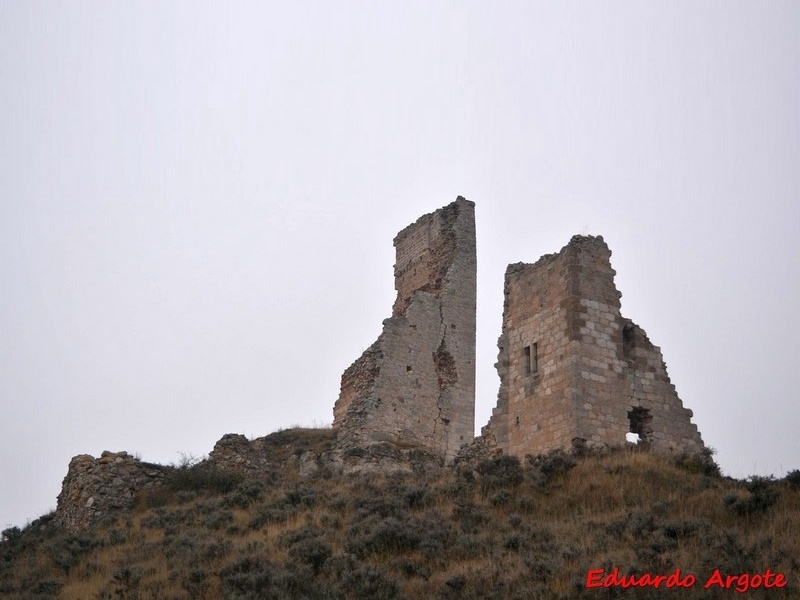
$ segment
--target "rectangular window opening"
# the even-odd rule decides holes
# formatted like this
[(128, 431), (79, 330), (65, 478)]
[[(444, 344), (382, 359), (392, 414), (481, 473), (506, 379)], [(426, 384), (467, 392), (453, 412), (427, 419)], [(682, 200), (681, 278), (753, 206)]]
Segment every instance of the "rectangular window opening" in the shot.
[(629, 425), (629, 432), (626, 436), (626, 441), (634, 443), (647, 443), (651, 441), (653, 432), (652, 423), (652, 417), (649, 410), (641, 407), (633, 407), (628, 413)]
[(524, 363), (524, 371), (525, 375), (538, 375), (538, 343), (534, 343), (524, 347), (523, 355)]

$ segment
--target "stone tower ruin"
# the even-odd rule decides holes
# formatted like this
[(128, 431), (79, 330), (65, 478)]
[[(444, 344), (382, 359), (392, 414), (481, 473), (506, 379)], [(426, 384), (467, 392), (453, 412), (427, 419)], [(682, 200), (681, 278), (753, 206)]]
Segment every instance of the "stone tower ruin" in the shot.
[[(504, 311), (497, 366), (501, 381), (497, 405), (479, 440), (464, 451), (464, 456), (485, 455), (488, 449), (519, 457), (557, 449), (624, 445), (629, 432), (656, 450), (701, 453), (705, 449), (700, 435), (670, 382), (660, 350), (650, 342), (643, 330), (620, 314), (620, 294), (615, 287), (610, 252), (602, 237), (576, 236), (557, 254), (544, 255), (534, 264), (513, 263), (506, 270)], [(415, 221), (396, 236), (395, 284), (397, 295), (391, 317), (384, 321), (381, 336), (342, 374), (340, 395), (334, 406), (334, 445), (323, 456), (346, 471), (417, 471), (451, 460), (474, 436), (476, 317), (476, 253), (474, 204), (460, 196), (455, 202)], [(172, 468), (144, 463), (125, 453), (104, 452), (99, 459), (83, 454), (72, 459), (59, 496), (55, 522), (70, 531), (80, 531), (117, 510), (131, 506), (137, 493), (162, 487)], [(249, 441), (242, 435), (225, 435), (208, 458), (214, 467), (268, 475), (271, 467), (264, 439)], [(299, 472), (313, 473), (323, 458), (307, 452), (299, 459)]]
[(660, 451), (702, 452), (704, 445), (696, 426), (691, 423), (692, 411), (684, 407), (668, 376), (659, 348), (651, 343), (643, 330), (620, 314), (620, 294), (615, 287), (609, 249), (601, 237), (576, 236), (557, 254), (544, 255), (534, 264), (513, 263), (506, 270), (504, 312), (497, 367), (501, 381), (497, 405), (482, 435), (489, 446), (520, 457), (579, 446), (615, 446), (625, 444), (627, 432), (638, 434), (639, 440)]
[(454, 203), (420, 218), (395, 236), (396, 262), (394, 269), (397, 296), (391, 317), (384, 321), (381, 336), (342, 375), (340, 395), (335, 404), (333, 427), (337, 429), (337, 446), (342, 449), (363, 448), (375, 443), (390, 442), (401, 448), (419, 447), (451, 459), (463, 444), (474, 438), (476, 315), (476, 257), (474, 203), (459, 197)]
[[(534, 264), (514, 263), (506, 270), (504, 312), (497, 367), (501, 380), (497, 405), (481, 436), (489, 447), (518, 457), (574, 447), (623, 445), (629, 432), (655, 450), (697, 453), (705, 449), (700, 434), (671, 383), (659, 348), (652, 344), (642, 329), (620, 314), (620, 294), (615, 287), (610, 252), (602, 237), (576, 236), (557, 254), (545, 255)], [(392, 317), (384, 321), (382, 336), (343, 373), (340, 396), (333, 409), (338, 449), (346, 451), (388, 441), (400, 448), (424, 448), (451, 460), (463, 444), (471, 440), (474, 425), (476, 268), (474, 204), (460, 197), (454, 203), (422, 218), (396, 235), (395, 300)]]

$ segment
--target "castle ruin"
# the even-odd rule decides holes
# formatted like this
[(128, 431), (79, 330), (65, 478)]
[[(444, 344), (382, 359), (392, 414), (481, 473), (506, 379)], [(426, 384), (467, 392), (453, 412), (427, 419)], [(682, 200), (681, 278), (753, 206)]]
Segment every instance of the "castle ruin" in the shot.
[(463, 444), (472, 441), (474, 434), (476, 309), (476, 257), (474, 203), (459, 197), (454, 203), (420, 218), (395, 236), (396, 260), (394, 269), (397, 294), (391, 318), (384, 320), (381, 336), (343, 373), (340, 394), (334, 406), (334, 429), (338, 429), (337, 446), (344, 450), (388, 441), (399, 447), (419, 447), (452, 459)]
[(608, 247), (602, 237), (576, 236), (557, 254), (544, 255), (534, 264), (513, 263), (506, 270), (504, 312), (497, 367), (501, 380), (497, 406), (482, 434), (489, 446), (520, 457), (579, 446), (616, 446), (624, 444), (629, 431), (657, 451), (700, 452), (705, 448), (696, 426), (691, 423), (692, 411), (685, 408), (671, 383), (659, 348), (653, 345), (640, 327), (620, 315), (620, 295), (615, 286)]
[[(503, 325), (497, 367), (501, 382), (497, 405), (481, 436), (486, 447), (519, 457), (561, 449), (624, 445), (629, 433), (657, 451), (697, 453), (704, 449), (702, 439), (671, 383), (659, 348), (652, 344), (642, 329), (620, 314), (620, 293), (615, 287), (609, 249), (602, 237), (576, 236), (559, 253), (542, 256), (535, 264), (514, 263), (506, 269)], [(450, 460), (471, 437), (474, 418), (474, 383), (476, 264), (473, 203), (459, 197), (456, 202), (420, 219), (395, 237), (397, 300), (378, 340), (343, 374), (340, 396), (334, 407), (334, 428), (338, 430), (337, 444), (342, 450), (378, 442), (391, 442), (400, 447), (421, 446)]]
[[(476, 254), (474, 204), (460, 196), (455, 202), (417, 220), (396, 235), (395, 285), (397, 294), (391, 317), (384, 321), (381, 336), (342, 375), (340, 396), (335, 404), (333, 428), (322, 436), (330, 449), (294, 456), (300, 473), (312, 473), (322, 466), (332, 466), (348, 472), (422, 469), (452, 461), (466, 444), (480, 453), (488, 450), (521, 457), (553, 450), (624, 445), (629, 432), (656, 451), (695, 454), (705, 450), (701, 436), (670, 381), (659, 347), (653, 346), (643, 330), (620, 314), (620, 293), (616, 290), (609, 250), (602, 237), (576, 236), (558, 253), (542, 256), (535, 264), (509, 264), (505, 277), (505, 299), (497, 368), (501, 380), (497, 404), (480, 437), (474, 440), (476, 317)], [(138, 491), (158, 490), (172, 469), (141, 462), (126, 453), (105, 452), (98, 460), (85, 454), (72, 459), (58, 499), (56, 522), (71, 530), (81, 530), (103, 519), (109, 512), (131, 506)], [(279, 467), (267, 438), (248, 440), (242, 435), (225, 435), (209, 456), (208, 467), (264, 477)]]

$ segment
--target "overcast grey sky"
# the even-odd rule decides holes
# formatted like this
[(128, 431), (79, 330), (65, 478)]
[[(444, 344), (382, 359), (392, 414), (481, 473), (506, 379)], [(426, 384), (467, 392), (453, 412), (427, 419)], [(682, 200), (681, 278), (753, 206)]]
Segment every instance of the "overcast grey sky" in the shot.
[(726, 473), (738, 477), (800, 469), (800, 413), (796, 380), (800, 316), (800, 2), (720, 2), (534, 2), (22, 2), (0, 0), (0, 526), (19, 525), (52, 509), (72, 455), (124, 449), (152, 462), (176, 462), (182, 452), (203, 456), (228, 431), (257, 437), (290, 425), (330, 424), (341, 372), (376, 338), (394, 300), (392, 236), (415, 219), (463, 195), (476, 203), (479, 266), (477, 428), (485, 424), (497, 397), (495, 368), (505, 265), (557, 251), (576, 233), (602, 234), (612, 249), (624, 315), (639, 323), (662, 349), (674, 385)]

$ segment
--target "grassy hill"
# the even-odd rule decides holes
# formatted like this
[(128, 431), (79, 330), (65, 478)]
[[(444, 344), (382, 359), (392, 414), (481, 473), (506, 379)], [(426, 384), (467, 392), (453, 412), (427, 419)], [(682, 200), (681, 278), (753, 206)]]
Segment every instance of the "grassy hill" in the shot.
[[(800, 471), (779, 480), (755, 478), (742, 482), (720, 477), (712, 462), (658, 456), (636, 447), (577, 457), (558, 453), (521, 462), (507, 457), (415, 475), (336, 475), (324, 470), (301, 478), (295, 457), (308, 450), (321, 451), (330, 446), (330, 430), (288, 430), (269, 436), (280, 467), (259, 480), (213, 470), (204, 461), (176, 469), (165, 489), (138, 497), (135, 506), (78, 535), (57, 529), (48, 514), (23, 529), (7, 528), (0, 544), (0, 597), (85, 599), (340, 598), (730, 598), (743, 596), (733, 588), (748, 583), (744, 598), (800, 598)], [(646, 576), (642, 586), (622, 587), (620, 576)], [(696, 580), (689, 588), (666, 587), (679, 568), (683, 584)], [(785, 587), (763, 588), (781, 579), (763, 577), (766, 570), (785, 576)], [(591, 582), (610, 581), (612, 587), (586, 588), (591, 569)], [(722, 583), (703, 588), (716, 571)], [(727, 575), (751, 576), (726, 581)]]

